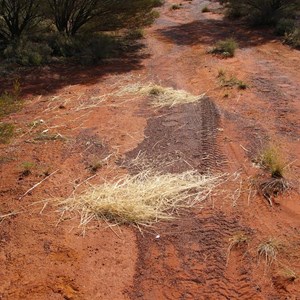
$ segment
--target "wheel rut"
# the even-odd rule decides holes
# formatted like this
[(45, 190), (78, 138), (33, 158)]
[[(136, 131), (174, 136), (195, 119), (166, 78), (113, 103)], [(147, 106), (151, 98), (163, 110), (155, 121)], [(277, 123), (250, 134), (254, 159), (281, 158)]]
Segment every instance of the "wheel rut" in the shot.
[(240, 230), (251, 232), (240, 225), (237, 219), (226, 217), (223, 213), (214, 211), (214, 215), (210, 213), (200, 219), (195, 216), (179, 219), (171, 223), (161, 224), (158, 230), (160, 237), (147, 234), (138, 237), (139, 256), (133, 291), (130, 295), (130, 299), (204, 299), (258, 299), (258, 292), (253, 281), (249, 280), (252, 270), (243, 268), (243, 260), (248, 260), (247, 256), (242, 255), (239, 263), (235, 266), (236, 272), (234, 279), (228, 271), (227, 258), (226, 240), (236, 232)]
[[(181, 172), (192, 169), (196, 169), (200, 172), (215, 171), (221, 169), (224, 160), (221, 150), (217, 145), (216, 140), (220, 116), (218, 110), (213, 101), (207, 98), (204, 98), (193, 104), (184, 104), (179, 106), (161, 110), (160, 115), (149, 119), (145, 132), (146, 139), (135, 149), (125, 155), (128, 162), (133, 159), (142, 154), (144, 159), (154, 168), (164, 172)], [(130, 171), (137, 171), (140, 166), (136, 166)]]

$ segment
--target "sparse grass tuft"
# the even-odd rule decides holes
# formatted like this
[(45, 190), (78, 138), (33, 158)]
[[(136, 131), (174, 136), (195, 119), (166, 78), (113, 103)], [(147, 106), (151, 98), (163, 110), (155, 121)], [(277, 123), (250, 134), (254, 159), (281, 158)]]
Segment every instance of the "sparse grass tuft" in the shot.
[(269, 171), (271, 172), (271, 176), (274, 178), (282, 178), (284, 174), (285, 164), (280, 153), (280, 152), (279, 148), (274, 146), (275, 145), (269, 145), (264, 149), (263, 150), (258, 159), (259, 164)]
[(39, 141), (47, 141), (66, 140), (66, 138), (62, 135), (58, 133), (53, 134), (48, 132), (42, 132), (38, 134), (34, 139), (34, 140)]
[(223, 69), (219, 69), (218, 72), (218, 76), (216, 77), (221, 78), (222, 78), (226, 76), (226, 71)]
[(139, 94), (151, 97), (151, 104), (155, 107), (160, 108), (166, 106), (171, 107), (177, 105), (196, 102), (200, 100), (205, 96), (204, 94), (200, 95), (193, 95), (183, 90), (176, 90), (170, 87), (165, 87), (157, 85), (152, 83), (146, 84), (137, 83), (135, 84), (129, 85), (122, 88), (116, 95), (121, 96), (125, 94)]
[(214, 47), (210, 52), (210, 53), (220, 55), (224, 57), (233, 57), (238, 46), (237, 42), (232, 38), (227, 38), (229, 39), (222, 40), (217, 42)]
[(228, 250), (229, 252), (232, 248), (237, 247), (248, 242), (248, 236), (243, 232), (239, 232), (230, 237), (229, 240), (230, 244), (229, 245)]
[(259, 156), (256, 160), (258, 164), (270, 173), (271, 177), (263, 181), (256, 184), (258, 191), (263, 195), (265, 199), (267, 199), (270, 205), (272, 206), (272, 199), (277, 196), (292, 188), (288, 180), (284, 178), (285, 170), (287, 166), (281, 155), (279, 148), (271, 144), (264, 148)]
[(89, 164), (89, 168), (91, 172), (95, 173), (106, 165), (107, 165), (107, 161), (103, 160), (96, 159), (90, 162), (92, 163)]
[(181, 174), (162, 174), (149, 171), (144, 171), (134, 176), (126, 175), (113, 182), (107, 182), (98, 186), (94, 186), (84, 193), (61, 201), (60, 204), (64, 206), (64, 211), (78, 211), (81, 215), (81, 225), (86, 225), (91, 219), (103, 218), (112, 222), (134, 224), (138, 226), (143, 225), (149, 225), (159, 221), (172, 219), (174, 214), (181, 208), (191, 207), (196, 204), (206, 199), (213, 189), (220, 181), (220, 177), (200, 175), (193, 171), (189, 171)]
[(237, 248), (247, 244), (249, 239), (245, 232), (238, 232), (229, 238), (229, 245), (227, 251), (227, 264), (228, 262), (230, 253), (233, 248)]
[(298, 279), (298, 274), (293, 270), (287, 267), (285, 267), (279, 271), (279, 275), (280, 275), (287, 279), (288, 281), (293, 282)]
[(220, 85), (223, 87), (235, 87), (235, 86), (239, 89), (245, 90), (248, 86), (246, 83), (238, 79), (234, 76), (232, 76), (228, 77), (225, 70), (221, 69), (219, 70), (218, 71), (218, 76), (217, 76), (220, 82)]
[(32, 162), (23, 162), (21, 166), (22, 168), (22, 174), (23, 176), (27, 176), (31, 174), (32, 172), (32, 170), (35, 166), (36, 165)]
[(259, 255), (260, 256), (264, 257), (265, 260), (267, 265), (271, 265), (276, 258), (279, 251), (282, 247), (281, 243), (276, 239), (274, 238), (269, 238), (268, 240), (263, 242), (260, 244), (259, 245), (257, 251)]
[(20, 99), (20, 94), (21, 90), (19, 81), (17, 80), (13, 83), (13, 88), (11, 92), (6, 91), (1, 95), (0, 96), (0, 119), (8, 115), (17, 111), (21, 108), (22, 104), (22, 102)]
[(14, 125), (7, 123), (0, 123), (0, 144), (5, 144), (9, 143), (14, 134), (15, 129)]

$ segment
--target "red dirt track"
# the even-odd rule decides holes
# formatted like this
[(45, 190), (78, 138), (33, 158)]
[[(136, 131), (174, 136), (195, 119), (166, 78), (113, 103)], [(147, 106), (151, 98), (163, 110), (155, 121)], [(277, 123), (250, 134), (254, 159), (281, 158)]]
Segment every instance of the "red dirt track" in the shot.
[[(207, 4), (213, 9), (219, 7), (216, 3), (202, 0), (184, 1), (182, 9), (170, 10), (173, 0), (167, 0), (155, 24), (146, 30), (145, 45), (134, 62), (118, 61), (87, 69), (74, 66), (70, 69), (59, 66), (40, 68), (40, 74), (23, 74), (21, 83), (26, 101), (21, 111), (7, 117), (2, 121), (14, 123), (17, 129), (16, 137), (7, 145), (0, 145), (0, 215), (8, 215), (0, 220), (0, 300), (42, 300), (55, 299), (84, 300), (90, 299), (201, 300), (243, 299), (284, 300), (300, 299), (300, 280), (286, 273), (291, 270), (300, 276), (300, 202), (299, 189), (300, 165), (300, 52), (284, 45), (269, 32), (249, 29), (238, 23), (226, 21), (218, 12), (201, 13), (202, 8)], [(193, 168), (202, 173), (228, 173), (230, 178), (202, 206), (183, 213), (172, 221), (158, 224), (141, 232), (132, 226), (111, 226), (103, 221), (91, 221), (85, 230), (78, 226), (80, 218), (77, 214), (63, 215), (54, 202), (45, 200), (68, 196), (121, 174), (137, 172), (129, 162), (140, 153), (162, 172), (181, 172)], [(295, 188), (275, 199), (272, 208), (264, 198), (250, 189), (251, 178), (263, 178), (267, 175), (252, 163), (260, 149), (270, 141), (279, 146), (289, 165), (285, 175)], [(206, 94), (200, 102), (153, 110), (147, 97), (127, 95), (117, 98), (113, 93), (122, 87), (138, 81), (183, 89), (195, 95)], [(234, 36), (240, 45), (234, 58), (225, 59), (206, 53), (217, 40)], [(272, 237), (279, 239), (282, 245), (276, 259), (269, 266), (257, 252), (258, 245)], [(220, 69), (247, 83), (248, 89), (222, 87), (217, 77)], [(248, 242), (229, 250), (231, 237), (243, 231), (248, 237)], [(34, 163), (29, 176), (22, 174), (24, 161)], [(56, 172), (25, 196), (29, 189), (52, 172)], [(106, 162), (94, 173), (92, 167), (99, 160)], [(160, 160), (166, 162), (168, 167), (161, 168)]]

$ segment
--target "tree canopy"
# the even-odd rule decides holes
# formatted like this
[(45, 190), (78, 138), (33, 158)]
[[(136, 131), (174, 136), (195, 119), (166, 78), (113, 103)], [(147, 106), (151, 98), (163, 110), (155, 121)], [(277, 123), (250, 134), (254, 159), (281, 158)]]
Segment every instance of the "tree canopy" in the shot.
[(3, 39), (8, 40), (14, 39), (20, 37), (23, 32), (31, 28), (37, 24), (41, 16), (40, 5), (39, 6), (40, 0), (0, 0), (0, 35)]
[(20, 37), (24, 32), (29, 30), (35, 26), (39, 21), (46, 20), (51, 20), (59, 32), (63, 33), (69, 36), (73, 36), (86, 25), (90, 25), (89, 29), (98, 30), (114, 30), (134, 25), (145, 25), (153, 19), (153, 8), (161, 4), (160, 0), (133, 0), (129, 1), (125, 0), (0, 0), (0, 38), (10, 40)]

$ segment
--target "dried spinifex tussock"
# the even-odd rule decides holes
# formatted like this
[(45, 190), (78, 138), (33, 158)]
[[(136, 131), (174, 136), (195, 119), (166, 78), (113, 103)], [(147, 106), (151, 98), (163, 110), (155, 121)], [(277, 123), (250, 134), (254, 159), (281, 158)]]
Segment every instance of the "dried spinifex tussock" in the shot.
[(133, 176), (129, 175), (124, 176), (113, 182), (107, 182), (97, 186), (92, 187), (84, 193), (59, 201), (65, 211), (78, 211), (81, 216), (81, 220), (80, 225), (86, 225), (91, 219), (102, 218), (117, 223), (129, 223), (137, 225), (148, 225), (163, 220), (168, 220), (174, 217), (174, 214), (181, 208), (191, 207), (206, 199), (210, 194), (215, 186), (222, 181), (222, 176), (215, 176), (201, 175), (193, 171), (189, 171), (179, 174), (163, 174), (147, 170)]
[(193, 95), (186, 91), (173, 89), (172, 87), (165, 87), (151, 83), (145, 84), (140, 83), (136, 83), (125, 86), (119, 90), (115, 95), (120, 96), (127, 94), (136, 94), (145, 95), (151, 97), (151, 103), (154, 107), (158, 107), (158, 108), (166, 106), (172, 107), (172, 106), (181, 104), (190, 103), (196, 102), (202, 99), (206, 94), (197, 95)]

